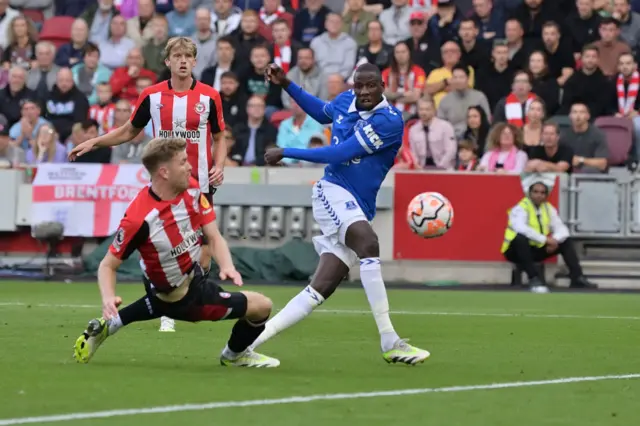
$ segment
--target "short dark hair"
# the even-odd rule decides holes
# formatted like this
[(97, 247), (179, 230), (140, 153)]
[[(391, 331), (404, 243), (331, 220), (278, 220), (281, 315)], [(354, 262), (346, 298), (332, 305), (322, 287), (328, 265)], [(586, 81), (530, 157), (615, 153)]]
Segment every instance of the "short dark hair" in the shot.
[(232, 37), (228, 36), (224, 36), (220, 38), (219, 38), (216, 44), (225, 43), (231, 45), (235, 50), (236, 48), (235, 40)]
[(238, 76), (232, 71), (226, 71), (225, 73), (224, 71), (220, 77), (220, 79), (222, 79), (227, 78), (235, 80), (237, 82), (239, 82)]
[(619, 61), (622, 57), (627, 56), (631, 57), (634, 63), (637, 62), (634, 55), (630, 52), (624, 52), (619, 55), (618, 60)]
[(614, 25), (618, 28), (620, 28), (620, 21), (612, 17), (605, 17), (601, 19), (599, 26), (604, 26), (613, 24)]
[(88, 41), (84, 48), (84, 55), (85, 55), (96, 52), (100, 55), (100, 50), (98, 46), (95, 43), (89, 42)]
[(461, 63), (457, 63), (452, 69), (452, 74), (457, 70), (461, 71), (465, 73), (468, 78), (470, 75), (469, 69), (462, 64)]
[(557, 122), (550, 120), (548, 120), (543, 123), (542, 128), (543, 129), (547, 127), (553, 127), (557, 135), (558, 134), (560, 133), (560, 127)]
[(287, 28), (291, 29), (289, 23), (289, 22), (282, 18), (277, 18), (271, 25), (272, 29), (275, 25), (282, 24), (283, 24), (287, 26)]
[(362, 64), (356, 68), (356, 73), (363, 72), (370, 72), (376, 74), (377, 77), (381, 79), (382, 78), (381, 73), (381, 72), (378, 66), (370, 63), (364, 63)]
[(543, 30), (546, 28), (554, 28), (560, 33), (561, 33), (561, 29), (559, 24), (557, 22), (553, 21), (547, 21), (543, 24), (542, 28)]
[(473, 18), (469, 17), (465, 17), (460, 20), (460, 25), (462, 25), (464, 23), (472, 23), (476, 29), (477, 27), (478, 29), (478, 25), (477, 23)]
[(81, 124), (81, 126), (84, 131), (88, 130), (93, 127), (94, 127), (97, 129), (101, 128), (100, 127), (99, 123), (94, 119), (85, 119)]
[(599, 49), (596, 45), (592, 44), (587, 44), (582, 48), (582, 52), (580, 52), (584, 55), (587, 51), (595, 51), (599, 56)]
[(379, 25), (383, 33), (384, 31), (384, 25), (378, 20), (371, 20), (367, 25), (367, 30), (369, 30), (369, 28), (370, 24), (375, 23)]

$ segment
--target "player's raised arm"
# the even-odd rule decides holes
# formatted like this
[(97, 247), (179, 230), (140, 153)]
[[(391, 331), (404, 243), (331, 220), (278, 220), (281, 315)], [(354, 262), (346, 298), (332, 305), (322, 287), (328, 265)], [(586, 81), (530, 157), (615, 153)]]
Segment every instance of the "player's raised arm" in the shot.
[(274, 84), (280, 85), (296, 102), (303, 110), (315, 120), (321, 124), (329, 124), (333, 122), (332, 114), (330, 110), (331, 104), (320, 99), (312, 95), (305, 91), (299, 86), (289, 80), (283, 70), (275, 64), (271, 64), (267, 69), (267, 73), (266, 77)]

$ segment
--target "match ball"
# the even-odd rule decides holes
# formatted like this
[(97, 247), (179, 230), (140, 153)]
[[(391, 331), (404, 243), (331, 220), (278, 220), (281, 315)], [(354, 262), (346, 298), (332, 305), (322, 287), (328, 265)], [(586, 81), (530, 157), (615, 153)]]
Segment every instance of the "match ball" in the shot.
[(448, 199), (441, 194), (436, 192), (424, 192), (414, 197), (409, 204), (407, 210), (407, 219), (409, 226), (414, 233), (423, 238), (435, 238), (443, 235), (450, 229), (453, 224), (454, 213), (452, 205)]

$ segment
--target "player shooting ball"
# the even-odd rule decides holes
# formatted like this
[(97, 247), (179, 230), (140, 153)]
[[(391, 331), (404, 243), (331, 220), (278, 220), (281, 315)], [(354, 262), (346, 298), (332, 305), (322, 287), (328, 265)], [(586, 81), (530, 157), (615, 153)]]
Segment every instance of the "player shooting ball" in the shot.
[(292, 299), (283, 309), (266, 324), (265, 330), (251, 347), (257, 347), (281, 331), (302, 320), (333, 293), (353, 266), (359, 263), (361, 279), (380, 334), (382, 355), (387, 362), (398, 362), (413, 365), (422, 362), (430, 356), (429, 352), (410, 345), (396, 333), (389, 317), (389, 305), (381, 270), (378, 238), (370, 223), (376, 212), (376, 198), (381, 185), (394, 161), (402, 142), (404, 123), (400, 111), (388, 103), (383, 95), (384, 85), (379, 69), (373, 64), (363, 64), (356, 69), (353, 90), (348, 90), (329, 103), (312, 96), (287, 79), (283, 70), (274, 64), (267, 69), (267, 78), (274, 84), (281, 85), (306, 113), (322, 124), (333, 123), (331, 145), (313, 149), (275, 148), (266, 151), (265, 160), (268, 164), (278, 164), (284, 157), (327, 165), (324, 176), (313, 188), (312, 201), (314, 217), (324, 234), (313, 238), (314, 246), (320, 257), (320, 262), (309, 286)]
[[(169, 40), (164, 50), (165, 65), (170, 69), (171, 76), (169, 80), (147, 87), (140, 95), (137, 105), (130, 118), (124, 125), (104, 135), (79, 144), (68, 154), (71, 161), (97, 147), (112, 147), (132, 140), (152, 121), (153, 137), (170, 138), (181, 138), (187, 140), (187, 156), (193, 170), (192, 175), (198, 181), (201, 190), (210, 203), (216, 187), (222, 184), (224, 167), (227, 151), (223, 135), (224, 129), (223, 113), (220, 94), (212, 87), (195, 80), (192, 75), (192, 69), (196, 66), (197, 48), (192, 39), (185, 37), (174, 37)], [(175, 331), (175, 322), (169, 318), (162, 318), (160, 331)], [(200, 262), (207, 271), (211, 260), (211, 254), (205, 245)]]

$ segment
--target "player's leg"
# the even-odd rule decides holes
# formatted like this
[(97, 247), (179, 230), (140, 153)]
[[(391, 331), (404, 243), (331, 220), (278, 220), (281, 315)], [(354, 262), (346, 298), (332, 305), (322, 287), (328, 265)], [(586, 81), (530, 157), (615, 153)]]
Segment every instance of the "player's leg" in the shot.
[(287, 305), (270, 320), (266, 324), (264, 332), (257, 338), (251, 347), (254, 349), (276, 335), (300, 321), (310, 314), (314, 309), (322, 304), (336, 289), (349, 271), (347, 265), (335, 255), (329, 252), (321, 254), (318, 266), (310, 284), (303, 290), (287, 303)]
[(86, 329), (80, 337), (78, 337), (74, 346), (74, 357), (78, 363), (88, 363), (102, 343), (110, 336), (114, 334), (121, 328), (133, 322), (145, 321), (155, 319), (160, 316), (160, 312), (155, 311), (150, 296), (145, 296), (120, 310), (117, 316), (106, 320), (103, 317), (92, 319), (89, 323)]
[(389, 304), (386, 290), (381, 271), (379, 243), (377, 235), (368, 221), (364, 220), (351, 223), (346, 230), (345, 244), (357, 254), (360, 259), (360, 269), (361, 281), (364, 289), (380, 334), (383, 357), (388, 362), (400, 362), (408, 364), (414, 364), (422, 362), (430, 356), (430, 352), (408, 345), (405, 340), (400, 339), (393, 326), (389, 314)]

